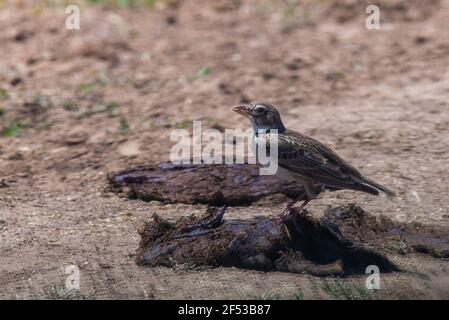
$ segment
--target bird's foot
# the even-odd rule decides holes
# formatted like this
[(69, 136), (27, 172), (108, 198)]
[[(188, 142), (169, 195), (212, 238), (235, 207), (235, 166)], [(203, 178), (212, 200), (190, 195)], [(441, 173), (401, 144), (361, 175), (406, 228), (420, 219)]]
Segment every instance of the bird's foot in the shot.
[[(286, 217), (290, 215), (292, 211), (294, 204), (299, 200), (295, 199), (294, 201), (289, 202), (286, 206), (283, 211), (283, 216)], [(300, 212), (304, 211), (309, 212), (306, 210), (304, 210), (304, 207), (309, 203), (310, 199), (307, 199), (296, 209)]]
[(303, 218), (307, 217), (310, 213), (307, 209), (301, 208), (298, 209), (299, 216)]
[(287, 204), (283, 211), (282, 212), (282, 216), (283, 218), (287, 218), (291, 213), (292, 209), (292, 205), (294, 204)]

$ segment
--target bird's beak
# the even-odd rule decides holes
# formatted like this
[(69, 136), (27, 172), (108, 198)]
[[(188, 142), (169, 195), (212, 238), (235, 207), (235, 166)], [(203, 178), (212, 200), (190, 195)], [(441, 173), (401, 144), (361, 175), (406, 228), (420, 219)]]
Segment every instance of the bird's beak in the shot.
[(231, 109), (234, 111), (248, 118), (249, 117), (249, 113), (246, 106), (244, 105), (237, 105), (239, 106), (235, 106)]

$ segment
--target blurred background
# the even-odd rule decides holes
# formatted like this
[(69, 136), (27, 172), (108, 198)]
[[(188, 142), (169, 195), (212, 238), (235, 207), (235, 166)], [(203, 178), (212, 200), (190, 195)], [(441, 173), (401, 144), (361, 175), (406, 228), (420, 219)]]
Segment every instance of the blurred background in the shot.
[[(4, 294), (9, 297), (20, 292), (26, 297), (45, 285), (16, 284), (19, 278), (31, 276), (30, 262), (42, 261), (43, 279), (57, 270), (62, 262), (73, 261), (89, 270), (92, 283), (102, 277), (112, 277), (112, 285), (99, 296), (140, 297), (142, 293), (126, 286), (137, 273), (131, 257), (137, 244), (136, 225), (148, 217), (148, 207), (176, 217), (184, 214), (175, 207), (156, 204), (144, 205), (112, 196), (104, 192), (106, 176), (109, 172), (137, 165), (169, 160), (170, 132), (176, 128), (190, 128), (193, 120), (202, 120), (204, 128), (246, 128), (249, 124), (229, 109), (235, 104), (261, 100), (278, 106), (287, 127), (314, 137), (329, 145), (371, 177), (398, 193), (400, 198), (396, 203), (351, 192), (333, 193), (314, 204), (320, 210), (330, 205), (355, 201), (374, 214), (387, 214), (403, 221), (448, 224), (449, 137), (449, 0), (387, 0), (373, 1), (337, 0), (260, 0), (149, 0), (25, 1), (0, 1), (0, 238), (0, 255), (6, 259), (0, 283), (5, 283)], [(380, 30), (367, 30), (365, 8), (371, 4), (380, 7)], [(80, 30), (66, 29), (66, 7), (73, 4), (80, 7)], [(100, 263), (116, 265), (120, 272), (101, 268)], [(197, 292), (195, 297), (210, 296), (209, 287)], [(231, 287), (223, 296), (240, 297)], [(166, 297), (168, 292), (156, 290), (155, 297)], [(196, 283), (196, 274), (183, 278)]]

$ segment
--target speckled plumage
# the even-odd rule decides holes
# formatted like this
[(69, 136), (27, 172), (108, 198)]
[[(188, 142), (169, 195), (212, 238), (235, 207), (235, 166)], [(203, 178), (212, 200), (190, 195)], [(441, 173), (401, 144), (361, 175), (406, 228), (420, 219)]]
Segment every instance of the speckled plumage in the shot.
[[(267, 150), (271, 139), (278, 138), (278, 175), (282, 178), (301, 182), (305, 187), (306, 193), (296, 200), (305, 200), (304, 204), (316, 197), (322, 187), (333, 189), (348, 189), (360, 191), (376, 195), (381, 191), (390, 196), (395, 195), (392, 191), (368, 178), (326, 146), (315, 139), (285, 128), (278, 112), (274, 106), (264, 103), (255, 102), (248, 105), (233, 107), (235, 111), (247, 117), (251, 122), (255, 133), (265, 129), (266, 133), (258, 133), (254, 138), (256, 144), (266, 144)], [(277, 134), (269, 131), (273, 129), (277, 129)]]

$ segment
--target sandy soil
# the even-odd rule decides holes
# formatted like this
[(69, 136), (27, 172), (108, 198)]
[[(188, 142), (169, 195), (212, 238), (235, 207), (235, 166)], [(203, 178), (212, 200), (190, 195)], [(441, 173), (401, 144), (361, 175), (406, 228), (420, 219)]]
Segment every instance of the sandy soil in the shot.
[[(301, 1), (301, 8), (278, 1), (186, 1), (168, 7), (120, 9), (89, 5), (81, 6), (81, 30), (66, 30), (64, 8), (6, 4), (0, 10), (0, 130), (0, 297), (9, 299), (38, 298), (134, 298), (138, 299), (205, 298), (296, 298), (299, 291), (304, 299), (333, 298), (325, 288), (334, 285), (336, 280), (281, 272), (268, 273), (228, 268), (194, 270), (181, 266), (175, 269), (138, 267), (134, 260), (139, 239), (137, 229), (154, 212), (171, 220), (190, 213), (202, 213), (205, 206), (171, 205), (128, 200), (105, 191), (107, 173), (136, 165), (164, 161), (169, 158), (170, 131), (200, 119), (210, 126), (244, 128), (249, 125), (229, 108), (234, 104), (251, 100), (264, 100), (279, 106), (288, 127), (312, 136), (328, 144), (368, 175), (396, 191), (400, 197), (394, 200), (347, 191), (327, 194), (310, 205), (310, 210), (318, 214), (328, 207), (354, 201), (372, 214), (383, 214), (404, 222), (415, 221), (429, 225), (449, 226), (449, 46), (449, 1), (382, 1), (380, 30), (367, 30), (364, 25), (366, 1)], [(366, 298), (449, 298), (449, 263), (417, 254), (390, 258), (408, 271), (381, 276), (381, 289)], [(229, 216), (241, 218), (278, 212), (283, 204), (263, 200), (251, 207), (228, 209)], [(64, 292), (65, 266), (76, 264), (81, 269), (81, 291), (74, 294)], [(364, 285), (365, 277), (343, 279), (350, 290)]]

